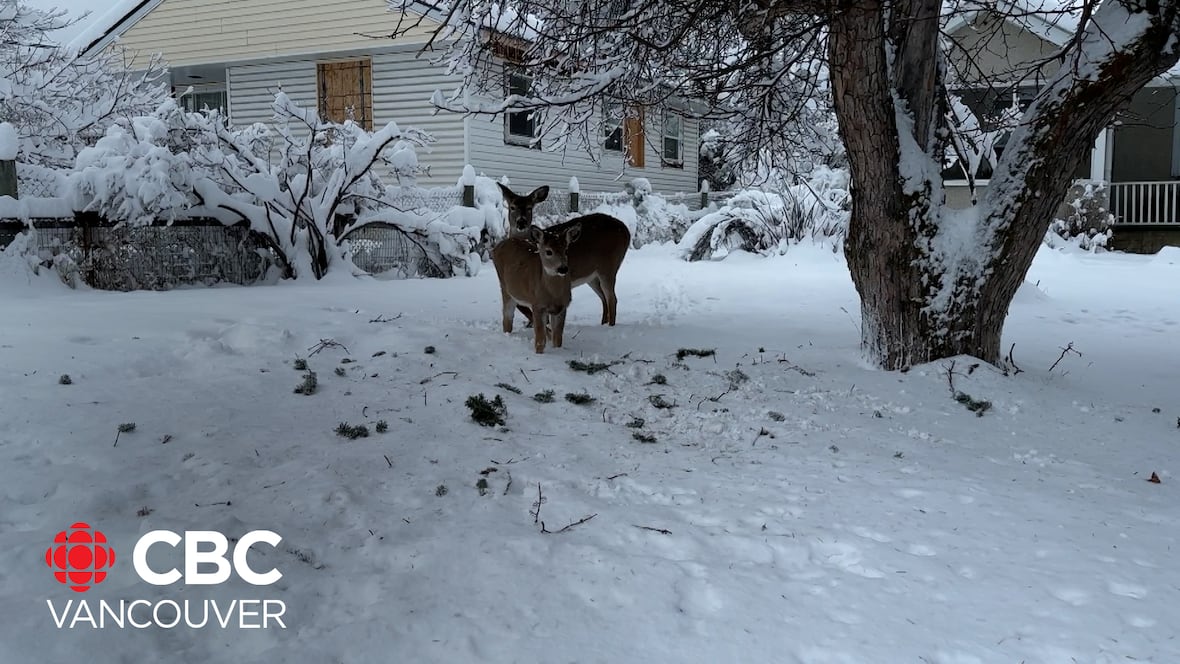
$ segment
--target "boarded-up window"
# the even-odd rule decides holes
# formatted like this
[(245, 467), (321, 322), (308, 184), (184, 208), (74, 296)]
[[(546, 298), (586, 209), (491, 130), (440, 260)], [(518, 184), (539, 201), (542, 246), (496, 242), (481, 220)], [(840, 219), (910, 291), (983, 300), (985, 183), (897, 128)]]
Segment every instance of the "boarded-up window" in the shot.
[(645, 167), (645, 151), (644, 112), (641, 107), (633, 110), (624, 121), (624, 133), (626, 145), (627, 164), (633, 167), (640, 168)]
[(607, 103), (604, 107), (602, 126), (603, 150), (614, 152), (624, 152), (629, 166), (641, 168), (644, 166), (644, 135), (644, 114), (642, 108), (632, 108), (628, 110), (619, 104)]
[(367, 130), (372, 130), (372, 93), (371, 62), (368, 58), (348, 61), (318, 63), (317, 68), (318, 108), (321, 118), (327, 121), (342, 123), (349, 118)]

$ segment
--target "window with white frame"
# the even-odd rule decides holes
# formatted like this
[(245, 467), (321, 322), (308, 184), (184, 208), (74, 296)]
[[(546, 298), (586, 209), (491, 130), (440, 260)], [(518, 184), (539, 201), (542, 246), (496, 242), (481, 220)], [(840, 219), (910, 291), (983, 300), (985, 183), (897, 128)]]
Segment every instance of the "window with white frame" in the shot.
[[(505, 118), (504, 140), (506, 144), (540, 148), (539, 144), (534, 143), (537, 133), (537, 125), (534, 110), (506, 113)], [(507, 95), (527, 96), (532, 93), (532, 77), (526, 72), (517, 68), (510, 68), (507, 72), (506, 89)]]
[(683, 116), (670, 111), (665, 111), (663, 121), (661, 161), (664, 166), (683, 167), (684, 159), (684, 127)]

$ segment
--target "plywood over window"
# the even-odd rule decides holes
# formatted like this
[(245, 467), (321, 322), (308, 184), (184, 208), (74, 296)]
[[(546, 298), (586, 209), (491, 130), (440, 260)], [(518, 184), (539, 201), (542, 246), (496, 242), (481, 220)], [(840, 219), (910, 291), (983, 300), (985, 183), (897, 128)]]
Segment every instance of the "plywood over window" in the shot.
[(372, 130), (372, 73), (371, 61), (367, 58), (355, 60), (317, 63), (318, 110), (323, 120), (341, 123), (349, 119), (368, 130)]

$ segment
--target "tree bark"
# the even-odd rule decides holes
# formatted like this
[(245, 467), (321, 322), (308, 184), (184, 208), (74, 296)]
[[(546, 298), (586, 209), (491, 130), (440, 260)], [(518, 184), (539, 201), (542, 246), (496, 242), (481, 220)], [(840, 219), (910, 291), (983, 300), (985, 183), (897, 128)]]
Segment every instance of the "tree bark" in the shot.
[[(1108, 54), (1096, 66), (1076, 57), (1086, 49), (1084, 34), (1064, 53), (1062, 65), (1027, 112), (1024, 125), (1013, 133), (983, 201), (968, 218), (946, 209), (940, 171), (943, 69), (937, 50), (939, 0), (847, 3), (830, 21), (829, 51), (835, 107), (853, 178), (852, 213), (844, 249), (862, 305), (862, 345), (870, 360), (890, 371), (965, 353), (995, 364), (1000, 358), (1003, 326), (1010, 305), (1079, 166), (1086, 160), (1094, 139), (1135, 92), (1178, 61), (1180, 52), (1166, 47), (1178, 30), (1174, 3), (1154, 3), (1151, 27), (1122, 51)], [(1104, 38), (1100, 27), (1089, 26), (1090, 40)], [(970, 230), (955, 238), (954, 225)]]

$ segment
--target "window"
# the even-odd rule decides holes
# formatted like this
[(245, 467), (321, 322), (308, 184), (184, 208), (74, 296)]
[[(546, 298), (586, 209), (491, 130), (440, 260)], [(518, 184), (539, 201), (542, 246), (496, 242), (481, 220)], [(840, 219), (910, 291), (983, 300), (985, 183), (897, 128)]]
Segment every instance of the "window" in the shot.
[[(505, 117), (505, 144), (539, 148), (539, 143), (534, 143), (537, 133), (535, 110), (508, 112)], [(532, 91), (532, 78), (524, 71), (517, 69), (510, 69), (507, 74), (507, 95), (529, 96)]]
[(199, 112), (207, 109), (221, 112), (223, 116), (227, 115), (228, 104), (226, 91), (223, 87), (215, 86), (203, 86), (201, 87), (194, 87), (192, 91), (187, 94), (182, 94), (179, 100), (181, 108), (188, 112)]
[(683, 168), (683, 150), (684, 140), (682, 116), (666, 110), (664, 114), (663, 130), (662, 165)]
[(349, 119), (367, 130), (372, 130), (372, 108), (371, 63), (369, 59), (361, 59), (346, 61), (317, 63), (318, 111), (324, 121), (342, 123)]
[(603, 127), (603, 150), (622, 153), (624, 148), (623, 133), (623, 107), (615, 104), (609, 104), (604, 108)]
[(604, 151), (621, 153), (626, 157), (628, 165), (639, 168), (644, 167), (644, 115), (642, 107), (628, 109), (618, 104), (607, 104), (604, 109), (602, 140)]

